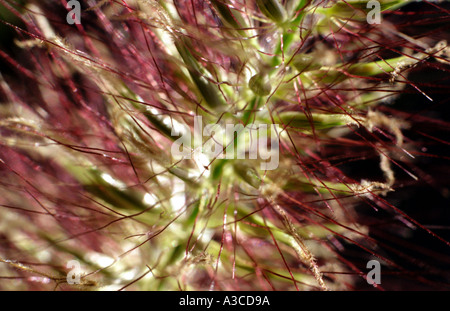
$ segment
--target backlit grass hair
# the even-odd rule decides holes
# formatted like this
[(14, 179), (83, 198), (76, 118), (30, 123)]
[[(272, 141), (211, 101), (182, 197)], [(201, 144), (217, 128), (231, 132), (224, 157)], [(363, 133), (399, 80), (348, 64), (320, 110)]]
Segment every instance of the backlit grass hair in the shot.
[[(65, 20), (69, 10), (59, 1), (28, 1), (0, 0), (3, 30), (10, 35), (0, 51), (3, 69), (0, 78), (0, 264), (0, 289), (250, 290), (337, 290), (368, 289), (366, 262), (376, 258), (387, 276), (378, 287), (396, 289), (407, 279), (425, 288), (439, 287), (449, 280), (443, 268), (449, 243), (439, 230), (433, 229), (445, 203), (437, 204), (427, 217), (418, 211), (405, 212), (402, 193), (430, 185), (445, 197), (445, 181), (432, 163), (448, 171), (448, 154), (432, 146), (448, 144), (449, 123), (439, 113), (444, 94), (448, 97), (449, 48), (447, 44), (448, 5), (424, 0), (419, 9), (401, 0), (380, 1), (382, 24), (367, 23), (367, 1), (257, 0), (171, 0), (81, 1), (80, 24), (69, 25)], [(194, 116), (201, 116), (204, 124), (278, 124), (279, 166), (273, 170), (261, 170), (261, 159), (223, 159), (206, 157), (198, 146), (192, 146), (192, 158), (175, 159), (170, 150), (183, 131), (194, 133)], [(75, 260), (80, 263), (80, 284), (67, 284), (68, 262)], [(241, 149), (249, 137), (237, 134), (230, 143)], [(433, 251), (442, 256), (431, 260), (427, 257), (428, 246), (437, 244)], [(411, 99), (422, 102), (422, 108), (403, 107)], [(412, 239), (419, 232), (420, 240)]]

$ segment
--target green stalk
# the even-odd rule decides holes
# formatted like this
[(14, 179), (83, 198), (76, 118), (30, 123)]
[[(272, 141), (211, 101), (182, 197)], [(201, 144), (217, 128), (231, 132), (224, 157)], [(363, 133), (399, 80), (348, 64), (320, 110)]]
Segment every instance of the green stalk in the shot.
[(206, 105), (210, 108), (214, 110), (223, 110), (225, 103), (222, 96), (219, 93), (217, 86), (212, 83), (205, 78), (203, 74), (203, 70), (189, 50), (191, 45), (186, 38), (184, 38), (175, 42), (176, 47), (186, 66), (190, 75), (190, 76), (196, 87), (205, 101)]
[(287, 15), (285, 10), (281, 3), (277, 0), (256, 0), (257, 5), (260, 10), (266, 17), (275, 22), (279, 24), (280, 24), (285, 21)]

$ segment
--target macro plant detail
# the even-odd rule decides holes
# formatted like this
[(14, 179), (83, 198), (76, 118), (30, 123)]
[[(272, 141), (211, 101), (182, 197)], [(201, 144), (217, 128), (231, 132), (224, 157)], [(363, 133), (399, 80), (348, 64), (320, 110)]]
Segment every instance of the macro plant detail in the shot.
[[(274, 290), (449, 289), (449, 151), (449, 39), (450, 5), (442, 1), (380, 0), (381, 23), (368, 23), (368, 14), (374, 14), (367, 1), (271, 0), (162, 0), (42, 1), (0, 0), (1, 64), (0, 89), (0, 289), (77, 290)], [(381, 263), (381, 283), (366, 282), (368, 261)], [(229, 124), (235, 129), (223, 144), (217, 144), (218, 133)], [(265, 147), (259, 158), (249, 150), (256, 140)], [(276, 149), (277, 167), (263, 166)], [(182, 141), (187, 153), (173, 154)], [(82, 16), (72, 15), (77, 2)], [(258, 127), (257, 137), (245, 128)], [(209, 153), (213, 145), (224, 149)]]

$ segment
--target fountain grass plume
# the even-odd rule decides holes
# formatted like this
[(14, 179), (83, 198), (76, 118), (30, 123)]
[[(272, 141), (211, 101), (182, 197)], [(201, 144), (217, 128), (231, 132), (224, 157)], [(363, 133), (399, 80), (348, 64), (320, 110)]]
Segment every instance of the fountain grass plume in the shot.
[[(2, 68), (0, 79), (0, 289), (79, 290), (349, 290), (373, 288), (366, 281), (368, 260), (379, 260), (384, 278), (377, 288), (448, 288), (448, 234), (438, 222), (449, 199), (443, 172), (449, 169), (447, 149), (449, 124), (441, 112), (448, 99), (450, 49), (447, 44), (450, 6), (431, 0), (416, 4), (400, 0), (379, 0), (382, 19), (379, 25), (367, 23), (367, 1), (265, 0), (171, 0), (81, 1), (80, 24), (68, 25), (66, 1), (34, 1), (0, 0), (1, 24), (5, 37), (0, 52)], [(194, 135), (194, 116), (201, 116), (203, 124), (278, 125), (279, 166), (272, 170), (261, 170), (261, 159), (240, 159), (209, 157), (201, 152), (202, 146), (191, 145), (190, 157), (175, 158), (171, 148), (184, 132)], [(435, 207), (423, 206), (409, 214), (405, 192), (430, 187), (443, 199)], [(80, 264), (80, 282), (68, 282), (69, 262), (74, 260)], [(250, 138), (239, 132), (230, 142), (239, 152)]]

